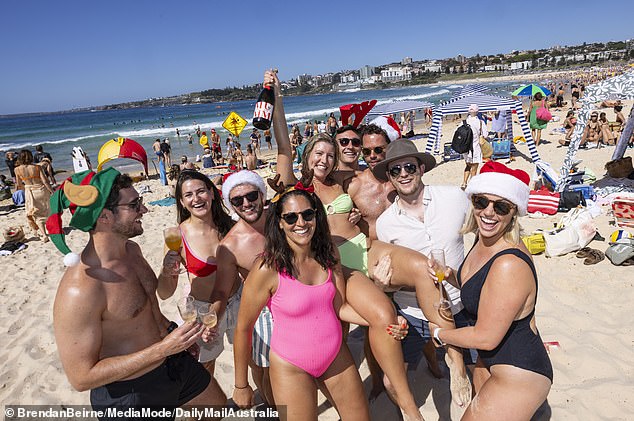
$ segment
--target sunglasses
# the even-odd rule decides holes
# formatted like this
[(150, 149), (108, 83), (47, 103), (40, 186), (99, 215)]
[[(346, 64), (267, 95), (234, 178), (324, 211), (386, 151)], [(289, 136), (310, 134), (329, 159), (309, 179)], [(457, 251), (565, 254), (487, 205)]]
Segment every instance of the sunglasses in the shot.
[(288, 224), (291, 225), (295, 224), (298, 220), (301, 214), (302, 219), (306, 222), (312, 221), (314, 218), (316, 213), (314, 209), (310, 208), (300, 212), (291, 212), (281, 215), (282, 219)]
[(139, 212), (140, 211), (142, 206), (143, 206), (143, 197), (138, 197), (138, 198), (131, 202), (127, 203), (114, 205), (114, 207), (118, 207), (125, 206), (135, 211), (135, 212)]
[(387, 146), (376, 146), (378, 147), (370, 148), (362, 148), (362, 152), (364, 156), (369, 156), (372, 152), (373, 150), (376, 155), (382, 154), (386, 147)]
[(491, 202), (493, 205), (493, 209), (496, 214), (500, 216), (504, 216), (509, 214), (512, 209), (516, 207), (515, 205), (505, 200), (491, 200), (484, 196), (476, 195), (472, 195), (472, 202), (474, 209), (479, 210), (483, 210), (487, 208)]
[(259, 197), (259, 192), (260, 191), (256, 190), (245, 194), (246, 195), (237, 196), (229, 199), (230, 203), (235, 207), (238, 207), (242, 205), (245, 198), (250, 203), (255, 202)]
[(346, 147), (351, 142), (353, 147), (359, 147), (361, 144), (361, 139), (357, 138), (339, 138), (338, 140), (339, 144), (343, 147)]
[(388, 171), (390, 175), (394, 178), (396, 178), (401, 175), (402, 169), (405, 169), (405, 172), (409, 175), (415, 174), (418, 170), (418, 166), (412, 163), (407, 163), (403, 165), (395, 165), (391, 167)]

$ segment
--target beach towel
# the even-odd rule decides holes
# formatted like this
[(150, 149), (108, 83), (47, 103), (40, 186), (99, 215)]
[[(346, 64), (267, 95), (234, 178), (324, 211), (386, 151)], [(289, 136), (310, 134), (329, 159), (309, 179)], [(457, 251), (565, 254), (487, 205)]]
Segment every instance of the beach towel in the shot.
[(172, 206), (176, 204), (176, 199), (171, 197), (170, 197), (162, 199), (150, 202), (149, 201), (149, 205), (158, 206)]
[(25, 206), (27, 219), (30, 225), (34, 230), (38, 230), (38, 220), (41, 226), (43, 226), (49, 214), (49, 206), (50, 194), (43, 184), (38, 184), (36, 185), (32, 184), (30, 185), (25, 185), (24, 193), (25, 195)]
[(0, 246), (0, 256), (6, 256), (25, 249), (29, 246), (19, 241), (7, 241)]

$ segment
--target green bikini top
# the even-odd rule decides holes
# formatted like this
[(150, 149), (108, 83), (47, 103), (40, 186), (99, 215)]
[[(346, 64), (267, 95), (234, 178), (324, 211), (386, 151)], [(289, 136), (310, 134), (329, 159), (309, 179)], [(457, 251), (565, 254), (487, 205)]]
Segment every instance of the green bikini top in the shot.
[(348, 213), (352, 210), (353, 206), (353, 202), (350, 196), (344, 193), (340, 195), (334, 200), (329, 204), (325, 204), (324, 207), (325, 210), (328, 215)]

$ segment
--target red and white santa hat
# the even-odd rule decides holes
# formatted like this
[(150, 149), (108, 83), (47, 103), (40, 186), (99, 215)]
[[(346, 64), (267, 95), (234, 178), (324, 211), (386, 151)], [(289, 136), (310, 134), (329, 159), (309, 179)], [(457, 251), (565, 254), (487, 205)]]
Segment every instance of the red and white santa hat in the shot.
[(398, 125), (393, 118), (386, 116), (379, 116), (368, 123), (373, 124), (383, 129), (387, 134), (390, 141), (394, 141), (397, 139), (401, 138), (401, 132)]
[(469, 182), (465, 191), (470, 200), (474, 194), (492, 194), (503, 198), (511, 202), (517, 206), (519, 215), (522, 216), (526, 215), (530, 190), (529, 188), (530, 178), (529, 174), (522, 170), (509, 168), (503, 164), (493, 161), (489, 161), (483, 165), (479, 175), (472, 178)]

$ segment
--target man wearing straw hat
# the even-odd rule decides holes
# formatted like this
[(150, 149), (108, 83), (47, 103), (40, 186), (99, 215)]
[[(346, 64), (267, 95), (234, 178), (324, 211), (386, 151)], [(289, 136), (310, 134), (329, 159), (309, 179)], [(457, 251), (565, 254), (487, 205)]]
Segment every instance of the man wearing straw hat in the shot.
[[(143, 233), (142, 217), (148, 211), (132, 184), (132, 179), (111, 167), (98, 173), (87, 171), (78, 173), (67, 179), (51, 198), (51, 214), (46, 224), (52, 241), (65, 256), (64, 263), (68, 267), (60, 282), (54, 304), (54, 331), (61, 361), (70, 383), (78, 391), (90, 390), (91, 403), (94, 409), (144, 407), (171, 409), (186, 404), (197, 405), (225, 405), (224, 395), (215, 381), (188, 351), (202, 335), (208, 340), (211, 332), (195, 321), (179, 327), (161, 314), (156, 296), (157, 278), (142, 254), (140, 247), (130, 239)], [(66, 207), (73, 213), (69, 226), (89, 233), (89, 242), (80, 254), (72, 253), (65, 240), (61, 215)]]

